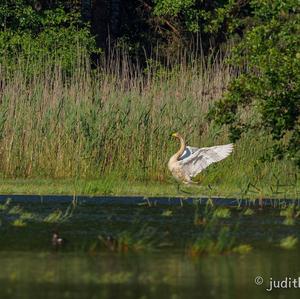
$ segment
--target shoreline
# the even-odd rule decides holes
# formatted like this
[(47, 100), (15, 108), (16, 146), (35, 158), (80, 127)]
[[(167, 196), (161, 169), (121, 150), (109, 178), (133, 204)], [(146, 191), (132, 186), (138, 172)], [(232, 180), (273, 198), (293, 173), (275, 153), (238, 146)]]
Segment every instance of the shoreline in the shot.
[(55, 196), (74, 196), (78, 197), (82, 196), (91, 197), (109, 196), (126, 197), (146, 197), (151, 198), (155, 197), (190, 198), (202, 198), (247, 199), (251, 200), (256, 199), (287, 199), (296, 200), (300, 199), (300, 190), (297, 186), (293, 188), (285, 188), (276, 193), (272, 193), (268, 190), (267, 185), (265, 189), (259, 191), (251, 190), (247, 192), (241, 192), (237, 186), (231, 185), (215, 185), (210, 188), (204, 185), (196, 186), (180, 186), (182, 192), (178, 193), (176, 184), (155, 182), (146, 182), (124, 181), (111, 179), (99, 180), (53, 179), (0, 179), (0, 194), (5, 196), (18, 195)]

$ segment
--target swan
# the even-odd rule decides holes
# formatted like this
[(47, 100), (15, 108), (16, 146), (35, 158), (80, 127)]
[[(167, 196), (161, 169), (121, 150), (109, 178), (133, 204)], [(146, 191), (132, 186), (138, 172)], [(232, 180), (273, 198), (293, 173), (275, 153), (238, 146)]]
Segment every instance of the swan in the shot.
[(177, 181), (186, 184), (196, 183), (192, 179), (206, 168), (211, 164), (222, 160), (229, 156), (233, 150), (233, 144), (219, 145), (217, 146), (200, 148), (187, 146), (183, 137), (177, 132), (170, 136), (177, 138), (180, 142), (180, 148), (170, 159), (168, 163), (168, 167), (173, 176)]

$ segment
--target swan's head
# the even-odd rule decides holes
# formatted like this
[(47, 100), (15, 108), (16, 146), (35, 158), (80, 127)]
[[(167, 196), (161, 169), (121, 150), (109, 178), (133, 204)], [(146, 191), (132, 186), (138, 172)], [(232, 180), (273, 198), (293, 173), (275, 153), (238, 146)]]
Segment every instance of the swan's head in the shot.
[(181, 137), (179, 133), (177, 132), (173, 133), (172, 132), (171, 136), (176, 138), (180, 138)]

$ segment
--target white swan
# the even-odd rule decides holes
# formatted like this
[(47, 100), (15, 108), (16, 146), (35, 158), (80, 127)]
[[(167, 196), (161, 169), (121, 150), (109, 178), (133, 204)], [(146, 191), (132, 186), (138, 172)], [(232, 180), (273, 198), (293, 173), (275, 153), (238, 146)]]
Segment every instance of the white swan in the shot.
[(186, 146), (185, 142), (182, 136), (178, 132), (171, 135), (180, 140), (180, 148), (170, 159), (168, 163), (168, 167), (174, 177), (177, 181), (182, 182), (186, 184), (195, 183), (192, 179), (194, 177), (211, 164), (222, 160), (229, 156), (233, 150), (233, 144), (229, 144), (210, 147), (201, 148)]

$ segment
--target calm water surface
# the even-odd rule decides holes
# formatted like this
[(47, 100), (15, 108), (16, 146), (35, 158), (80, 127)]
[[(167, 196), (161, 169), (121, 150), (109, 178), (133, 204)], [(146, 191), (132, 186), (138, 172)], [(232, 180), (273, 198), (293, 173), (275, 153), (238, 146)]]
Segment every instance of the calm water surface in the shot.
[[(284, 219), (278, 209), (253, 209), (254, 214), (250, 216), (242, 216), (243, 210), (231, 208), (231, 217), (220, 220), (220, 228), (227, 225), (239, 244), (244, 243), (251, 244), (253, 248), (251, 253), (244, 255), (235, 254), (205, 255), (198, 257), (191, 257), (187, 252), (188, 245), (203, 232), (204, 225), (195, 225), (195, 215), (204, 215), (206, 206), (196, 207), (192, 205), (159, 205), (154, 206), (134, 204), (122, 204), (110, 202), (104, 204), (92, 199), (80, 200), (76, 202), (76, 207), (70, 217), (66, 217), (63, 222), (46, 223), (43, 219), (55, 211), (65, 211), (72, 206), (69, 200), (21, 200), (13, 199), (8, 208), (2, 207), (0, 214), (0, 298), (81, 298), (216, 298), (300, 298), (300, 289), (276, 289), (267, 293), (270, 278), (276, 279), (293, 278), (300, 276), (300, 260), (299, 247), (292, 250), (284, 250), (278, 246), (282, 238), (291, 235), (300, 238), (300, 224), (297, 218), (294, 225), (284, 225)], [(107, 250), (99, 240), (99, 236), (116, 238), (126, 231), (137, 240), (141, 236), (150, 235), (156, 240), (148, 250), (121, 252)], [(13, 225), (14, 221), (20, 218), (20, 213), (8, 212), (15, 206), (37, 217), (25, 221), (25, 226)], [(52, 246), (51, 239), (53, 230), (59, 231), (60, 235), (67, 241), (64, 246), (57, 248)], [(262, 276), (265, 282), (258, 287), (254, 282), (256, 276)], [(238, 229), (232, 229), (239, 222)]]

